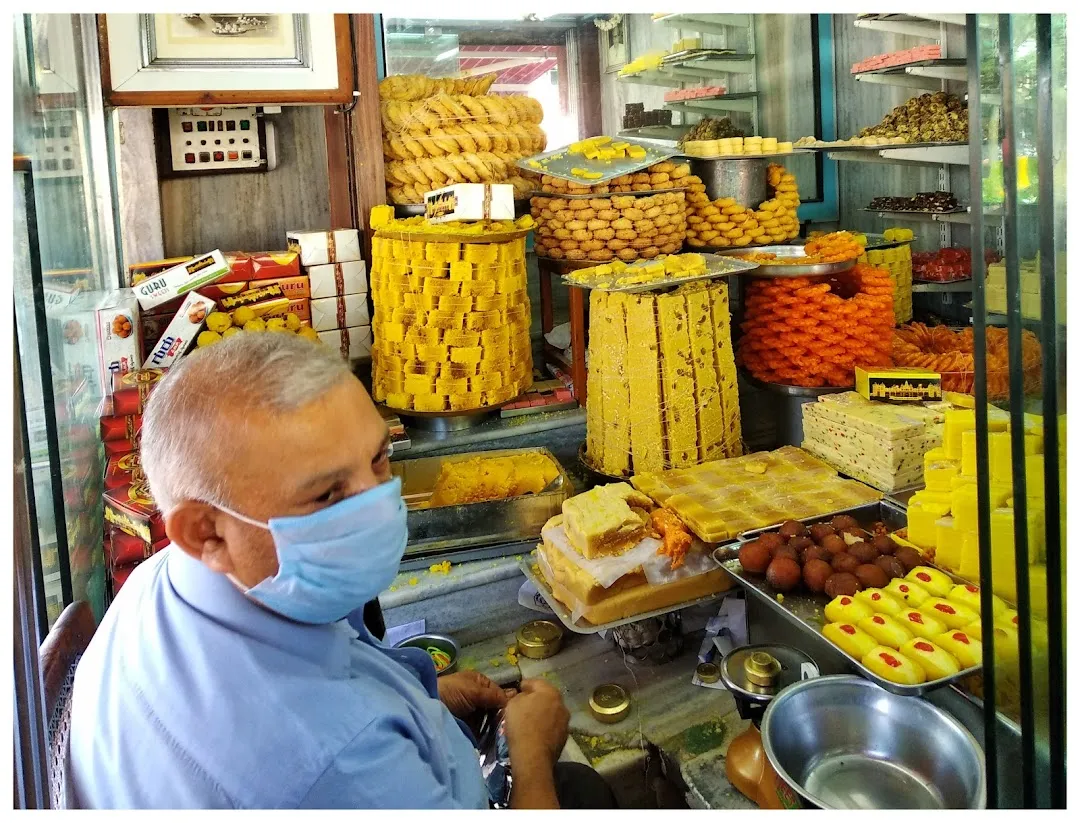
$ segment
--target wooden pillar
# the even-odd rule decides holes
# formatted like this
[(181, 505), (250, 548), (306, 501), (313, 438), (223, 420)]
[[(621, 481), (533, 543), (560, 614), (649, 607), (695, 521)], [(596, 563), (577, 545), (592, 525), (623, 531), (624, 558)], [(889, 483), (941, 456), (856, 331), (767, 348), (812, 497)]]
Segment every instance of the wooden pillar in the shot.
[(368, 222), (371, 207), (386, 203), (384, 168), (382, 149), (382, 127), (379, 103), (376, 39), (381, 33), (375, 30), (375, 16), (371, 14), (355, 14), (351, 16), (353, 26), (352, 32), (357, 66), (357, 88), (360, 94), (356, 104), (348, 116), (349, 150), (354, 187), (356, 225), (362, 232), (365, 256), (369, 259), (372, 235)]

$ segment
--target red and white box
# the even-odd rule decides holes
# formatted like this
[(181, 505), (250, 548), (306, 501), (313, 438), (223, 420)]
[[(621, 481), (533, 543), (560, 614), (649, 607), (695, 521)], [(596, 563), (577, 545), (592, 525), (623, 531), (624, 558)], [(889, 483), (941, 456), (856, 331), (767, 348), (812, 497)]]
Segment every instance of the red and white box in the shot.
[(317, 299), (341, 295), (365, 294), (369, 291), (366, 264), (363, 260), (350, 262), (313, 266), (307, 269), (307, 274), (310, 281), (310, 298)]
[(124, 455), (112, 457), (107, 462), (104, 479), (104, 486), (106, 490), (110, 490), (141, 481), (145, 481), (145, 476), (142, 470), (139, 452), (135, 451)]
[(370, 316), (366, 294), (352, 294), (311, 300), (311, 325), (318, 332), (361, 326), (370, 326)]
[(205, 322), (206, 316), (214, 310), (215, 302), (194, 291), (189, 293), (170, 323), (147, 357), (146, 366), (154, 368), (167, 368), (187, 353), (194, 343)]
[(141, 320), (139, 303), (131, 289), (120, 289), (108, 293), (95, 308), (95, 321), (99, 367), (102, 383), (106, 390), (112, 385), (114, 376), (126, 374), (140, 368), (142, 364)]
[(108, 560), (110, 568), (118, 568), (135, 564), (152, 556), (169, 545), (168, 537), (151, 544), (147, 543), (139, 538), (117, 529), (112, 529), (110, 534)]
[(288, 231), (287, 235), (290, 251), (299, 253), (301, 264), (306, 267), (363, 260), (358, 231), (354, 229), (335, 229), (328, 231)]

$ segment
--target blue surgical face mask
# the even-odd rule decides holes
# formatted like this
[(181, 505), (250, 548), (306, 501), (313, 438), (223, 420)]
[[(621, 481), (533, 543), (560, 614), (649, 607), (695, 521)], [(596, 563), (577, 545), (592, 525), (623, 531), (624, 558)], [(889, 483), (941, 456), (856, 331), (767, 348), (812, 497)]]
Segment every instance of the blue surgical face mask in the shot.
[(326, 624), (338, 621), (373, 599), (390, 584), (397, 573), (408, 539), (405, 506), (401, 496), (401, 480), (396, 478), (311, 514), (270, 519), (267, 523), (255, 520), (218, 504), (214, 505), (243, 521), (271, 532), (280, 565), (277, 574), (244, 591), (247, 596), (275, 612), (296, 621), (311, 624)]

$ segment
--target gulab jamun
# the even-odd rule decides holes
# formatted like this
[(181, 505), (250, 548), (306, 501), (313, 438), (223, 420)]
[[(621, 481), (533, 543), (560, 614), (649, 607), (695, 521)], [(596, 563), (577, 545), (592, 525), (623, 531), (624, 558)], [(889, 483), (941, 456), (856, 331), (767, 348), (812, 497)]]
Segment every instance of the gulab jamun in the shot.
[(924, 563), (924, 557), (916, 550), (907, 546), (898, 546), (893, 556), (897, 558), (905, 568), (905, 574), (914, 568)]
[(826, 548), (813, 544), (800, 551), (800, 555), (801, 559), (804, 564), (812, 559), (818, 559), (829, 563), (832, 556)]
[(784, 557), (789, 558), (799, 564), (800, 560), (798, 550), (788, 544), (777, 549), (773, 554), (773, 559)]
[(895, 551), (898, 545), (891, 538), (886, 535), (879, 535), (874, 537), (871, 544), (881, 555), (892, 555)]
[(840, 596), (852, 596), (862, 589), (862, 587), (855, 575), (850, 573), (835, 572), (826, 580), (825, 587), (825, 593), (828, 597), (833, 598)]
[(907, 571), (901, 562), (895, 556), (882, 554), (873, 562), (884, 570), (890, 579), (906, 576)]
[(790, 539), (787, 545), (799, 551), (813, 544), (812, 539), (808, 536), (795, 536)]
[(774, 533), (767, 533), (759, 536), (757, 539), (768, 548), (771, 553), (775, 551), (786, 543), (785, 538), (778, 534)]
[(816, 593), (824, 592), (826, 581), (835, 573), (829, 564), (823, 560), (812, 558), (805, 563), (802, 569), (803, 582), (810, 591)]
[(835, 530), (831, 524), (827, 523), (819, 523), (810, 526), (809, 530), (811, 538), (816, 542), (820, 543), (822, 539), (828, 535), (835, 534)]
[(798, 586), (802, 578), (802, 571), (797, 562), (787, 557), (776, 557), (769, 565), (766, 571), (766, 579), (773, 588), (780, 592), (789, 592)]
[(789, 537), (797, 537), (807, 534), (807, 529), (804, 524), (796, 520), (787, 520), (779, 527), (779, 534)]
[(848, 547), (848, 553), (859, 559), (861, 563), (866, 564), (871, 563), (880, 555), (877, 551), (871, 544), (860, 541)]
[(852, 573), (862, 564), (858, 559), (849, 553), (843, 552), (833, 556), (831, 562), (832, 569), (837, 572), (845, 572)]
[(841, 553), (846, 553), (847, 549), (847, 544), (840, 535), (833, 534), (825, 537), (820, 541), (820, 545), (833, 555)]
[(858, 526), (858, 522), (852, 517), (848, 515), (838, 515), (832, 519), (831, 524), (836, 531), (840, 531)]
[(761, 574), (765, 572), (772, 559), (770, 548), (760, 540), (753, 540), (742, 545), (739, 550), (739, 560), (744, 570), (751, 573)]
[(871, 563), (858, 566), (854, 571), (856, 577), (863, 588), (881, 588), (888, 585), (890, 579), (885, 571), (875, 564)]

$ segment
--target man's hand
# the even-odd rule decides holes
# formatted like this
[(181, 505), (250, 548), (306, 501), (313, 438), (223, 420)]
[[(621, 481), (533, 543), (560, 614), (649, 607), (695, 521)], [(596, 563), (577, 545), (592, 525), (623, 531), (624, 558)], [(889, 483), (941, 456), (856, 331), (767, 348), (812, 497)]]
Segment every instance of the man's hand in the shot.
[(507, 695), (502, 688), (485, 676), (475, 671), (462, 671), (440, 677), (437, 682), (439, 698), (456, 718), (468, 722), (476, 713), (496, 709), (500, 709), (507, 705)]
[(544, 679), (522, 680), (520, 692), (508, 701), (504, 714), (505, 727), (514, 777), (511, 806), (516, 809), (554, 809), (559, 807), (554, 784), (554, 767), (567, 740), (569, 715), (559, 691)]

